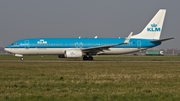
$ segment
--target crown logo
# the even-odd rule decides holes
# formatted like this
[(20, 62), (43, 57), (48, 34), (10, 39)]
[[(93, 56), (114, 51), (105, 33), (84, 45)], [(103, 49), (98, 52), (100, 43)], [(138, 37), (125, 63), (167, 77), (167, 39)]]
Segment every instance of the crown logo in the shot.
[(151, 23), (151, 27), (157, 27), (157, 24), (153, 23), (152, 25)]
[(72, 56), (76, 54), (73, 52), (71, 52), (70, 55), (72, 55)]
[(39, 44), (47, 44), (47, 41), (45, 41), (42, 39), (37, 42)]

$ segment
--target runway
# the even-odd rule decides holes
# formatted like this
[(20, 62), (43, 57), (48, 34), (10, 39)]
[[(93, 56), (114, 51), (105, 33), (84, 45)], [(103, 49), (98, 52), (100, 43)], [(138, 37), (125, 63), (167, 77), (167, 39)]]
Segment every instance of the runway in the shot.
[(85, 63), (86, 62), (93, 62), (91, 63), (96, 62), (101, 62), (99, 63), (109, 62), (136, 62), (140, 63), (145, 62), (152, 62), (157, 63), (158, 62), (162, 63), (167, 62), (177, 62), (175, 63), (179, 62), (180, 62), (180, 61), (121, 61), (113, 60), (111, 61), (107, 60), (109, 61), (104, 60), (98, 61), (99, 60), (89, 61), (82, 61), (84, 60), (76, 61), (67, 61), (63, 60), (65, 61), (59, 60), (22, 60), (24, 61), (18, 60), (0, 60), (0, 62), (20, 62), (24, 63), (25, 62), (29, 63), (34, 62), (41, 62), (39, 63), (43, 62), (41, 63), (50, 62), (56, 62), (57, 64), (57, 62), (61, 63), (74, 62), (74, 63), (77, 62), (75, 63), (81, 62)]

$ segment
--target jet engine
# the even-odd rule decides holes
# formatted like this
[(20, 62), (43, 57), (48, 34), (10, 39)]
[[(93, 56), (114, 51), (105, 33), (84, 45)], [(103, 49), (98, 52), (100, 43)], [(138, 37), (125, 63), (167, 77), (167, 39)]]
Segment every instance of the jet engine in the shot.
[(80, 50), (67, 50), (64, 52), (64, 56), (67, 58), (73, 58), (82, 57), (83, 55), (82, 51)]

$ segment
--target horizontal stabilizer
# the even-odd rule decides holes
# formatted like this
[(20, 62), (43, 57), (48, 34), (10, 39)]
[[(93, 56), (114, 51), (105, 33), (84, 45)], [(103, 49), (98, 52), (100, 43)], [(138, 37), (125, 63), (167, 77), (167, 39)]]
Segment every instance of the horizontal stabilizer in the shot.
[(172, 38), (168, 38), (156, 40), (150, 41), (153, 42), (161, 42), (173, 39), (176, 37), (170, 37)]

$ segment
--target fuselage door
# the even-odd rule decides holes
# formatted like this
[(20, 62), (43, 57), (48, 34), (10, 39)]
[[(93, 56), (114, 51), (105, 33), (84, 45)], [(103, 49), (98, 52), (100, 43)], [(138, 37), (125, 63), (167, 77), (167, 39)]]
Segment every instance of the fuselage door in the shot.
[(25, 48), (28, 49), (29, 49), (29, 40), (25, 40)]
[(141, 41), (139, 39), (137, 42), (137, 48), (140, 49), (141, 47)]
[(83, 48), (83, 43), (81, 41), (80, 43), (76, 42), (75, 44), (75, 48)]

